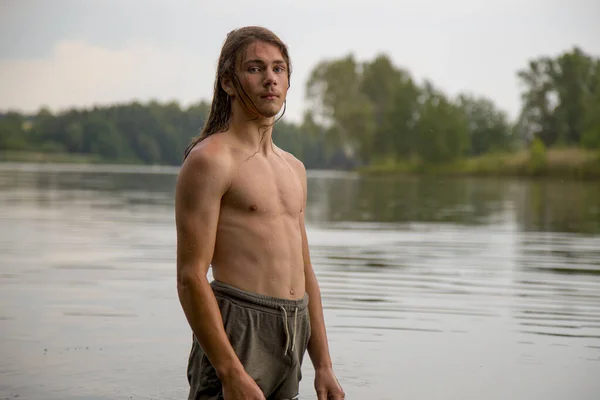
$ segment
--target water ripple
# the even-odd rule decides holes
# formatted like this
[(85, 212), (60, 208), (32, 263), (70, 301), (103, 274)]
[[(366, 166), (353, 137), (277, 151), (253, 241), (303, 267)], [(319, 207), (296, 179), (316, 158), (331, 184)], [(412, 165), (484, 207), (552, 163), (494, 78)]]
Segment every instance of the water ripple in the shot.
[[(600, 372), (600, 220), (600, 190), (592, 184), (424, 179), (408, 178), (403, 181), (364, 179), (356, 175), (310, 172), (307, 225), (312, 261), (322, 292), (323, 307), (335, 366), (350, 398), (363, 398), (368, 388), (369, 397), (380, 398), (413, 386), (398, 383), (398, 373), (409, 382), (430, 382), (430, 387), (465, 387), (455, 398), (478, 398), (489, 391), (490, 370), (507, 384), (493, 386), (500, 398), (515, 398), (515, 390), (528, 389), (526, 398), (564, 399), (562, 388), (575, 388), (571, 375), (577, 377), (577, 389), (600, 392), (596, 377)], [(177, 170), (172, 168), (0, 165), (0, 354), (0, 394), (19, 394), (23, 398), (129, 398), (185, 398), (185, 362), (190, 343), (190, 332), (178, 302), (175, 281), (175, 237), (172, 197)], [(416, 392), (415, 398), (431, 398), (431, 392)], [(311, 390), (310, 378), (303, 383), (305, 392)], [(72, 386), (72, 381), (85, 382), (85, 388)], [(310, 363), (304, 376), (311, 378)]]

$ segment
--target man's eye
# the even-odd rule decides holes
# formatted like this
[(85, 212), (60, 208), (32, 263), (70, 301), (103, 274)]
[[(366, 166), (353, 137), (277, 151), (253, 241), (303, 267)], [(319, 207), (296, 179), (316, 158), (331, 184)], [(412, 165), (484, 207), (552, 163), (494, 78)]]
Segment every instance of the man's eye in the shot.
[(260, 68), (256, 67), (251, 67), (247, 70), (250, 72), (259, 72), (260, 70)]

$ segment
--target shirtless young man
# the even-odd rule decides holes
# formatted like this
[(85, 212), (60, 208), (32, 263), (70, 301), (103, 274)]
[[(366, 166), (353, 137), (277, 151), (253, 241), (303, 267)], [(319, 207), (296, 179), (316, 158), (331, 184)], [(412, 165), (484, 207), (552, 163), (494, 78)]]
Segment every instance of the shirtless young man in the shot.
[[(193, 333), (193, 341), (188, 363), (189, 399), (279, 399), (298, 399), (303, 355), (307, 349), (315, 370), (315, 387), (319, 400), (343, 400), (344, 393), (333, 372), (323, 317), (319, 286), (311, 265), (304, 221), (307, 194), (306, 172), (302, 163), (290, 154), (275, 146), (272, 140), (274, 118), (284, 106), (290, 78), (290, 64), (287, 48), (274, 33), (259, 27), (246, 27), (229, 33), (221, 51), (210, 114), (201, 134), (187, 149), (176, 187), (177, 263), (177, 285), (180, 302)], [(214, 280), (209, 282), (206, 275), (210, 264)]]

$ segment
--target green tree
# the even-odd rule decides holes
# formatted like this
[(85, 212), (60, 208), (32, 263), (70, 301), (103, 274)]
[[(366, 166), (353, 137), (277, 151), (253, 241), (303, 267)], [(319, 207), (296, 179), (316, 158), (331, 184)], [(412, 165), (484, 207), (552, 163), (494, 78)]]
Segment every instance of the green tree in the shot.
[(109, 160), (117, 160), (123, 157), (126, 145), (123, 136), (120, 135), (112, 123), (102, 118), (98, 115), (92, 114), (83, 124), (82, 128), (84, 140), (83, 141), (83, 153), (95, 154)]
[(597, 80), (598, 70), (597, 65), (598, 61), (575, 46), (571, 51), (563, 53), (557, 57), (553, 58), (545, 56), (530, 61), (528, 69), (518, 71), (518, 76), (525, 89), (522, 94), (523, 106), (519, 123), (530, 139), (535, 136), (541, 138), (547, 146), (563, 144), (568, 145), (579, 144), (590, 118), (586, 113), (586, 109), (590, 109), (589, 103), (594, 102), (598, 88)]
[(421, 99), (418, 119), (415, 127), (416, 149), (420, 158), (427, 163), (440, 163), (453, 161), (461, 157), (468, 148), (468, 121), (465, 114), (459, 106), (453, 103), (430, 83), (426, 81)]
[(371, 62), (364, 63), (360, 90), (365, 94), (372, 104), (374, 109), (373, 116), (375, 124), (375, 130), (372, 150), (375, 155), (388, 156), (409, 155), (414, 149), (414, 141), (413, 132), (418, 101), (419, 90), (408, 71), (395, 67), (386, 55), (380, 54)]
[(585, 105), (584, 129), (581, 140), (581, 144), (585, 147), (590, 148), (600, 149), (600, 59), (595, 61), (593, 78), (590, 87), (591, 88), (590, 93)]
[(28, 145), (29, 145), (23, 127), (25, 123), (25, 119), (19, 114), (14, 111), (0, 117), (0, 149), (18, 151), (27, 149)]
[(330, 143), (339, 144), (347, 155), (359, 157), (363, 163), (368, 163), (372, 152), (375, 129), (374, 116), (374, 107), (368, 98), (361, 90), (361, 75), (358, 64), (352, 54), (341, 59), (319, 62), (311, 72), (307, 85), (307, 97), (312, 104), (313, 111), (327, 128), (327, 135)]
[(496, 108), (493, 102), (489, 99), (465, 94), (461, 94), (457, 102), (465, 114), (468, 122), (468, 130), (469, 140), (468, 153), (471, 155), (480, 155), (486, 152), (508, 150), (513, 146), (514, 142), (513, 132), (506, 113)]

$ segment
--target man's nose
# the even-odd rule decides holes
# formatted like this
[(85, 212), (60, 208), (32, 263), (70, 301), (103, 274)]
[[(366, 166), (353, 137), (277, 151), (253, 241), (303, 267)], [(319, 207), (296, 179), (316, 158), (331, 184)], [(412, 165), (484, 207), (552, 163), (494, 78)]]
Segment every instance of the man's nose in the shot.
[(272, 70), (267, 70), (264, 82), (265, 87), (266, 86), (271, 85), (275, 85), (277, 84), (276, 75)]

